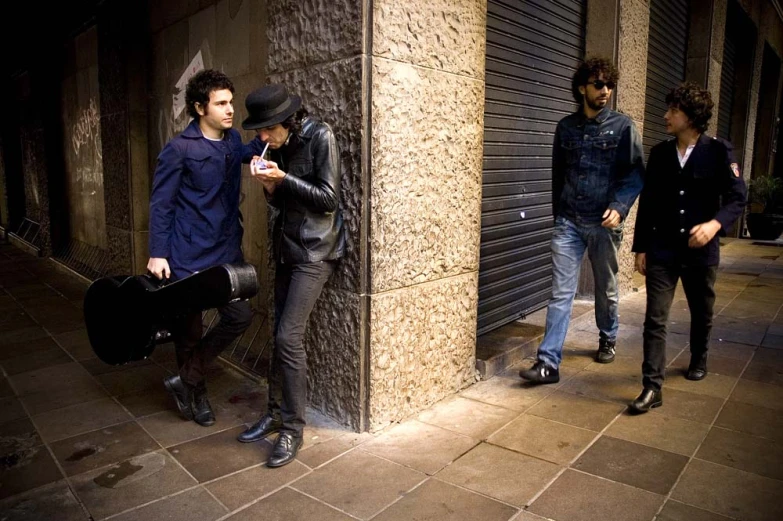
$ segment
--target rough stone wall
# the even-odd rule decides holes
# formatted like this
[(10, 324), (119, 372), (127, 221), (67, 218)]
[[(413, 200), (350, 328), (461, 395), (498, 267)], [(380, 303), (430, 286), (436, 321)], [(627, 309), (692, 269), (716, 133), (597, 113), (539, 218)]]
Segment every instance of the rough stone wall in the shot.
[[(618, 69), (621, 75), (617, 92), (617, 108), (633, 119), (640, 136), (643, 134), (645, 103), (649, 23), (649, 3), (644, 0), (620, 0)], [(625, 220), (624, 237), (619, 253), (619, 271), (618, 280), (621, 296), (632, 289), (635, 255), (631, 250), (638, 200)]]
[[(341, 0), (337, 2), (321, 0), (271, 0), (267, 2), (268, 18), (266, 28), (269, 44), (268, 83), (285, 83), (291, 91), (299, 94), (311, 114), (332, 126), (340, 149), (342, 173), (341, 204), (346, 229), (347, 251), (316, 305), (307, 328), (306, 347), (308, 358), (309, 404), (357, 430), (366, 428), (364, 409), (366, 400), (365, 339), (367, 297), (362, 282), (366, 278), (362, 240), (364, 180), (369, 174), (362, 168), (362, 144), (366, 129), (363, 122), (365, 115), (363, 88), (366, 58), (363, 54), (364, 14), (361, 0)], [(268, 251), (269, 281), (273, 278), (274, 267)]]
[(370, 319), (370, 429), (377, 429), (419, 410), (475, 381), (475, 360), (478, 256), (480, 229), (481, 171), (483, 124), (486, 5), (485, 0), (436, 0), (428, 3), (382, 0), (373, 2), (371, 189), (370, 257), (372, 297)]

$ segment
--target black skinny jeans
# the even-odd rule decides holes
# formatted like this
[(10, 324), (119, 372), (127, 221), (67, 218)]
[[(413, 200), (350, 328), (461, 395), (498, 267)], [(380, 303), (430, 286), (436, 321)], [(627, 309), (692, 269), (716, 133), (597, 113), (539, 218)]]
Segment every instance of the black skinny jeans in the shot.
[(275, 312), (274, 349), (270, 360), (269, 383), (269, 400), (268, 411), (271, 416), (283, 422), (282, 430), (301, 437), (305, 423), (305, 413), (307, 401), (307, 359), (303, 341), (306, 324), (327, 280), (334, 270), (336, 261), (322, 261), (313, 263), (293, 264), (277, 264), (275, 282)]
[(228, 304), (218, 309), (221, 321), (202, 338), (202, 312), (196, 312), (183, 316), (174, 323), (171, 332), (174, 340), (177, 362), (181, 379), (186, 383), (192, 386), (204, 386), (204, 381), (207, 368), (225, 348), (246, 330), (252, 322), (253, 314), (250, 303), (246, 301), (236, 301)]
[(667, 264), (651, 262), (648, 257), (646, 278), (647, 302), (643, 336), (644, 359), (642, 367), (644, 389), (660, 390), (664, 382), (666, 362), (666, 346), (667, 324), (670, 310), (678, 280), (681, 279), (691, 315), (690, 340), (690, 349), (692, 356), (707, 353), (711, 333), (715, 295), (714, 287), (718, 266), (689, 266), (678, 264)]

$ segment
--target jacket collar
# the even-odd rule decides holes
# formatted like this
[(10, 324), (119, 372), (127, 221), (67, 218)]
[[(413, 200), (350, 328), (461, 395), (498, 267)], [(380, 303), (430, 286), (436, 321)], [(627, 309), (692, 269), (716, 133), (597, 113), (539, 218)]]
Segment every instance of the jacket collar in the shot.
[(203, 134), (196, 119), (192, 119), (190, 123), (181, 134), (185, 138), (195, 139), (203, 137)]
[(594, 118), (588, 118), (582, 108), (577, 112), (578, 116), (578, 124), (581, 126), (591, 119), (593, 119), (601, 125), (609, 116), (612, 111), (608, 107), (604, 107)]

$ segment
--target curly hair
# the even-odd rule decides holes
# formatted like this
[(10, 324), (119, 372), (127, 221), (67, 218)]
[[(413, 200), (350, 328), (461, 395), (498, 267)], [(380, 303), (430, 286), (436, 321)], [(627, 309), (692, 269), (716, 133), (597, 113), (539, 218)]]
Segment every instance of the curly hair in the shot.
[(209, 102), (211, 92), (218, 90), (228, 89), (232, 94), (235, 92), (233, 83), (225, 74), (214, 69), (205, 69), (195, 74), (187, 83), (185, 97), (186, 107), (189, 115), (194, 119), (199, 120), (200, 116), (195, 107), (196, 102), (205, 107)]
[(617, 83), (619, 79), (619, 72), (610, 59), (599, 57), (591, 57), (580, 64), (573, 76), (572, 81), (572, 93), (576, 101), (580, 106), (583, 104), (584, 98), (579, 89), (580, 86), (586, 86), (590, 77), (598, 78), (603, 75), (604, 80), (608, 82)]
[(702, 134), (707, 130), (708, 123), (712, 116), (712, 110), (714, 106), (710, 92), (697, 84), (692, 82), (685, 82), (670, 91), (666, 97), (666, 102), (667, 106), (677, 108), (683, 112), (691, 122), (692, 127)]
[(280, 124), (289, 131), (289, 133), (296, 135), (301, 131), (302, 123), (307, 117), (309, 114), (306, 108), (302, 107), (295, 112)]

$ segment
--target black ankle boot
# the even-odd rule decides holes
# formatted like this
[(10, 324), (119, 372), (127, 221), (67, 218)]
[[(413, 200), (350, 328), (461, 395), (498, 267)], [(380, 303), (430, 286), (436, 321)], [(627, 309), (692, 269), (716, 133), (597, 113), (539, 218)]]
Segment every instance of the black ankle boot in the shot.
[(658, 407), (662, 405), (662, 391), (657, 391), (650, 389), (644, 389), (641, 393), (629, 406), (631, 412), (637, 414), (648, 412), (650, 409)]
[(686, 375), (686, 379), (696, 381), (704, 379), (707, 374), (707, 351), (702, 353), (692, 353), (688, 370)]
[(194, 400), (193, 409), (194, 421), (200, 425), (205, 426), (210, 426), (214, 424), (216, 420), (215, 415), (207, 398), (207, 390), (204, 382), (202, 382), (194, 389)]
[(600, 339), (599, 342), (599, 347), (596, 356), (595, 361), (599, 363), (603, 363), (605, 364), (613, 362), (615, 358), (616, 348), (616, 340)]
[(166, 390), (173, 395), (178, 409), (183, 418), (189, 421), (193, 419), (193, 411), (192, 407), (193, 397), (193, 387), (182, 381), (179, 375), (174, 375), (164, 379), (163, 383)]

